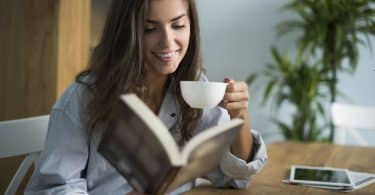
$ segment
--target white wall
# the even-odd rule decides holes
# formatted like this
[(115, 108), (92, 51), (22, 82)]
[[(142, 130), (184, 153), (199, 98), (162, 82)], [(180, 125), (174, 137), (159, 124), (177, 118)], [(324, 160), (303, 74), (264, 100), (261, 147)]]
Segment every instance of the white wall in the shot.
[[(261, 70), (266, 63), (271, 61), (269, 49), (272, 44), (278, 44), (281, 50), (292, 50), (295, 36), (290, 35), (279, 40), (275, 37), (274, 26), (278, 23), (294, 16), (280, 11), (280, 7), (285, 4), (288, 0), (237, 0), (233, 1), (223, 0), (199, 0), (197, 2), (199, 11), (202, 34), (202, 46), (204, 61), (207, 70), (207, 74), (210, 80), (219, 81), (226, 77), (230, 77), (239, 80), (245, 80), (250, 73)], [(361, 58), (355, 75), (340, 75), (339, 88), (356, 104), (375, 106), (375, 63), (374, 59), (375, 45), (375, 39), (371, 38), (374, 49), (371, 55), (368, 49), (361, 48)], [(261, 96), (259, 88), (265, 83), (263, 82), (256, 84), (255, 88), (251, 88), (251, 100), (250, 107), (252, 127), (261, 131), (267, 142), (270, 142), (283, 139), (277, 130), (269, 119), (273, 116), (285, 117), (285, 113), (281, 113), (277, 114), (268, 107), (259, 105)], [(375, 140), (373, 136), (369, 140)]]

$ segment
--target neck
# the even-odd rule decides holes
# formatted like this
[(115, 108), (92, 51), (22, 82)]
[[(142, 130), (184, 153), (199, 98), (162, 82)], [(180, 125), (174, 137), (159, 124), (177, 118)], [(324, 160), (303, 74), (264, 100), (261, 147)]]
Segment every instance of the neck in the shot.
[(157, 76), (151, 77), (146, 75), (144, 83), (149, 95), (145, 102), (149, 107), (156, 115), (159, 111), (164, 97), (164, 93), (167, 86), (167, 76), (162, 76)]
[(163, 77), (157, 76), (159, 77), (146, 77), (145, 81), (145, 85), (147, 89), (151, 99), (156, 99), (154, 100), (162, 99), (164, 94), (165, 89), (167, 82), (167, 76), (161, 76)]

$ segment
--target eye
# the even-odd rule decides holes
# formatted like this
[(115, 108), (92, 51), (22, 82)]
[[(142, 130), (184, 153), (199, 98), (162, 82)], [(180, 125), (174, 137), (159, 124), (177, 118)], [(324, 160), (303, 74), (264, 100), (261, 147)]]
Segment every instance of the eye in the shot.
[(144, 30), (145, 33), (149, 33), (154, 31), (157, 29), (154, 27), (145, 27)]
[(175, 24), (177, 25), (173, 25), (171, 26), (175, 29), (182, 29), (186, 27), (185, 25), (179, 25)]
[(152, 24), (146, 24), (144, 27), (144, 33), (149, 33), (157, 30), (157, 26)]

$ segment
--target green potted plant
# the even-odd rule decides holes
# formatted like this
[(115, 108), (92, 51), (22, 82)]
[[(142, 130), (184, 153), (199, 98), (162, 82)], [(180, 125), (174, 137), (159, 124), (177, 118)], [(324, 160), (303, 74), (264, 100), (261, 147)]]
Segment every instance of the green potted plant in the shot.
[(302, 55), (297, 55), (296, 59), (292, 60), (286, 55), (281, 55), (275, 46), (271, 49), (274, 62), (267, 65), (264, 71), (250, 75), (246, 81), (251, 85), (259, 76), (266, 77), (267, 83), (263, 95), (264, 103), (272, 99), (273, 105), (280, 109), (284, 102), (294, 107), (291, 123), (289, 124), (278, 119), (273, 119), (273, 120), (282, 132), (283, 136), (288, 140), (311, 141), (321, 140), (321, 129), (323, 128), (318, 126), (317, 121), (317, 117), (324, 115), (322, 103), (324, 96), (322, 92), (322, 88), (320, 72), (316, 65), (317, 64), (309, 64)]
[[(298, 51), (311, 54), (317, 60), (321, 62), (317, 65), (322, 77), (327, 81), (325, 83), (328, 88), (330, 102), (335, 102), (338, 93), (337, 86), (337, 75), (343, 72), (354, 73), (357, 67), (359, 55), (358, 48), (360, 44), (371, 48), (369, 37), (375, 35), (375, 0), (293, 0), (284, 7), (285, 10), (296, 13), (300, 18), (283, 22), (278, 27), (279, 34), (283, 35), (289, 32), (294, 31), (301, 32), (300, 36), (297, 42)], [(334, 128), (330, 121), (330, 132), (329, 139), (331, 142), (333, 138)], [(349, 63), (345, 63), (346, 59)]]

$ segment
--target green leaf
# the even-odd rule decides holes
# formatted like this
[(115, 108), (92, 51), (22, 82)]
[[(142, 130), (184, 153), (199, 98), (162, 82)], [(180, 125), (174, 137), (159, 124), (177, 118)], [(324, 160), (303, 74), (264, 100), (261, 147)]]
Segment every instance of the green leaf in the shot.
[(317, 109), (320, 114), (324, 117), (325, 116), (325, 112), (323, 107), (321, 103), (319, 102), (317, 102)]
[(283, 64), (283, 60), (276, 47), (273, 46), (271, 49), (272, 55), (275, 60), (275, 61), (279, 66)]
[(289, 20), (291, 21), (286, 21), (281, 23), (276, 26), (277, 36), (280, 37), (290, 32), (297, 30), (303, 30), (304, 28), (304, 23), (298, 20)]
[(277, 81), (275, 78), (274, 80), (270, 80), (268, 83), (264, 92), (264, 96), (263, 94), (264, 98), (263, 101), (264, 103), (267, 99), (268, 100), (270, 93), (272, 90), (274, 86)]
[(250, 87), (256, 79), (258, 75), (256, 74), (252, 74), (247, 78), (246, 82), (247, 82)]

